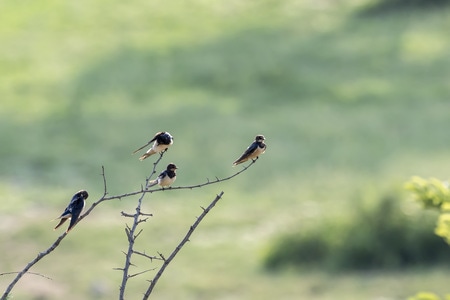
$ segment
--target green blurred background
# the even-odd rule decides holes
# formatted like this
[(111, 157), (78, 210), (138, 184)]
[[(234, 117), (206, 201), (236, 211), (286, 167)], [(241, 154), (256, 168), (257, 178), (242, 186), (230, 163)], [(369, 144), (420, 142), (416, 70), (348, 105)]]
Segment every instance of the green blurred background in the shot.
[[(449, 292), (445, 281), (450, 272), (439, 260), (430, 266), (426, 259), (410, 266), (395, 259), (372, 264), (341, 264), (342, 255), (356, 248), (367, 247), (382, 258), (394, 238), (422, 230), (421, 224), (427, 224), (425, 240), (408, 239), (412, 246), (426, 244), (433, 235), (434, 214), (424, 214), (402, 187), (412, 175), (447, 178), (450, 161), (450, 99), (450, 9), (447, 1), (372, 1), (368, 0), (322, 1), (267, 0), (251, 1), (81, 1), (65, 2), (48, 0), (0, 1), (0, 168), (0, 273), (18, 271), (60, 236), (50, 221), (59, 215), (75, 192), (85, 188), (90, 194), (88, 205), (103, 195), (101, 165), (105, 167), (110, 196), (140, 189), (156, 157), (142, 162), (130, 153), (162, 129), (171, 132), (176, 139), (158, 168), (174, 161), (179, 167), (176, 187), (234, 174), (231, 164), (259, 133), (267, 137), (268, 150), (252, 168), (231, 181), (199, 189), (156, 193), (146, 197), (142, 208), (155, 216), (146, 222), (135, 249), (151, 254), (169, 254), (204, 207), (223, 189), (225, 195), (163, 275), (153, 294), (156, 299), (403, 299), (422, 290)], [(53, 280), (26, 274), (13, 291), (14, 299), (116, 299), (122, 273), (111, 269), (123, 266), (127, 242), (123, 227), (130, 221), (120, 216), (120, 211), (133, 212), (138, 199), (132, 197), (103, 203), (75, 228), (55, 251), (31, 269)], [(384, 224), (385, 203), (398, 203), (395, 216), (388, 218), (396, 228), (387, 240), (371, 238), (372, 224)], [(139, 300), (155, 270), (130, 280), (127, 298)], [(308, 255), (317, 251), (317, 243), (329, 247), (326, 258), (311, 266)], [(158, 267), (158, 262), (152, 263), (136, 258), (132, 272)], [(296, 240), (309, 231), (310, 251)], [(12, 274), (0, 276), (2, 292), (13, 278)]]

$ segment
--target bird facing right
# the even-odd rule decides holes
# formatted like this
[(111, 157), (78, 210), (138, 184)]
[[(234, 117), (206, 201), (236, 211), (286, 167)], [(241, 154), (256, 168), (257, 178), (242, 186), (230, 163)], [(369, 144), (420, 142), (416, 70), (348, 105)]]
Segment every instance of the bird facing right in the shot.
[(250, 159), (254, 160), (258, 159), (259, 155), (263, 154), (264, 153), (266, 149), (265, 138), (263, 135), (256, 135), (255, 140), (245, 151), (233, 164), (233, 166), (243, 163), (249, 160)]
[(154, 142), (151, 148), (138, 159), (141, 160), (141, 161), (154, 154), (164, 152), (169, 148), (169, 146), (173, 144), (173, 138), (169, 132), (161, 131), (163, 132), (157, 132), (153, 138), (146, 144), (133, 152), (133, 154), (134, 154), (145, 147)]
[(88, 192), (84, 190), (81, 190), (75, 194), (72, 198), (69, 204), (62, 214), (56, 219), (60, 219), (60, 221), (56, 226), (54, 229), (55, 230), (59, 227), (66, 221), (69, 219), (71, 219), (69, 226), (66, 231), (67, 234), (73, 227), (77, 222), (80, 215), (85, 205), (85, 200), (89, 197)]
[(147, 188), (151, 187), (157, 184), (161, 186), (162, 188), (167, 187), (168, 187), (174, 183), (176, 179), (176, 170), (178, 169), (175, 164), (171, 163), (170, 163), (164, 171), (160, 173), (158, 177), (154, 180), (150, 181), (147, 186)]

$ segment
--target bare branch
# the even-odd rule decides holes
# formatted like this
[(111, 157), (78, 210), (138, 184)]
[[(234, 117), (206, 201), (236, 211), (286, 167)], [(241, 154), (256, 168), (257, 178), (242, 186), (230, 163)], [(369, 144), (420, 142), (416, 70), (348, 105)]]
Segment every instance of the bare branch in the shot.
[(135, 215), (133, 214), (129, 214), (122, 211), (121, 214), (122, 216), (127, 217), (134, 218)]
[(248, 165), (243, 167), (243, 169), (227, 177), (220, 179), (216, 177), (216, 181), (211, 181), (207, 178), (207, 182), (201, 184), (195, 185), (186, 186), (170, 187), (165, 189), (161, 188), (148, 191), (149, 192), (155, 192), (163, 190), (176, 190), (189, 189), (198, 188), (209, 185), (229, 180), (237, 176), (248, 169), (249, 168), (256, 162), (256, 161), (257, 160), (253, 161)]
[(128, 274), (128, 278), (131, 278), (142, 274), (147, 272), (155, 270), (155, 268), (151, 269), (145, 270), (144, 271), (129, 275)]
[(160, 254), (164, 261), (164, 262), (160, 269), (155, 276), (151, 282), (145, 294), (144, 295), (143, 300), (148, 299), (159, 279), (162, 275), (165, 270), (170, 263), (175, 257), (184, 245), (189, 241), (190, 237), (195, 230), (203, 219), (208, 213), (216, 204), (220, 200), (224, 193), (223, 191), (216, 196), (216, 197), (210, 204), (207, 208), (203, 210), (202, 214), (197, 218), (193, 225), (191, 225), (187, 233), (176, 248), (173, 251), (167, 259), (166, 259)]
[[(46, 276), (39, 273), (31, 272), (27, 272), (27, 274), (39, 276), (49, 280), (54, 280), (51, 278)], [(7, 272), (3, 273), (0, 273), (0, 276), (15, 274), (17, 274), (20, 272)]]
[(129, 227), (128, 228), (128, 224), (126, 228), (125, 227), (125, 232), (127, 236), (127, 238), (130, 243), (132, 242), (132, 238)]
[[(136, 209), (136, 213), (134, 214), (133, 221), (131, 228), (127, 225), (128, 230), (127, 234), (129, 243), (124, 266), (123, 271), (122, 282), (119, 291), (119, 299), (122, 300), (124, 299), (126, 286), (129, 278), (134, 277), (129, 275), (129, 268), (131, 264), (131, 258), (134, 252), (134, 248), (133, 250), (135, 240), (139, 235), (142, 231), (142, 228), (135, 236), (136, 227), (137, 229), (138, 224), (143, 221), (138, 218), (141, 214), (141, 209), (142, 201), (146, 193), (145, 189), (144, 191), (140, 192), (141, 196), (139, 197), (138, 202)], [(154, 174), (156, 174), (156, 168), (158, 164), (161, 160), (163, 156), (163, 153), (161, 153), (159, 158), (153, 163), (153, 167), (152, 171), (150, 175), (146, 180), (145, 186), (147, 186), (149, 181)], [(104, 197), (103, 201), (106, 199)]]
[(140, 212), (140, 215), (143, 216), (153, 216), (153, 214), (149, 214)]
[(149, 190), (143, 190), (137, 191), (115, 196), (105, 197), (100, 200), (105, 201), (119, 199), (135, 195), (138, 195), (144, 193), (151, 193), (163, 191), (177, 190), (190, 189), (198, 188), (209, 185), (229, 180), (237, 176), (245, 171), (253, 165), (256, 161), (257, 160), (253, 160), (249, 165), (245, 166), (243, 166), (243, 169), (227, 177), (221, 179), (216, 177), (217, 179), (214, 181), (210, 181), (207, 177), (207, 181), (203, 183), (195, 185), (182, 186), (165, 188), (160, 188)]
[(150, 256), (144, 253), (134, 250), (133, 249), (133, 253), (139, 255), (140, 255), (149, 259), (152, 261), (153, 260), (164, 260), (160, 257), (154, 256)]
[(65, 231), (61, 236), (59, 236), (56, 240), (48, 249), (43, 252), (38, 253), (37, 257), (27, 264), (23, 270), (19, 272), (15, 278), (10, 284), (5, 291), (1, 298), (1, 300), (6, 300), (8, 297), (11, 291), (24, 274), (28, 272), (28, 270), (38, 262), (44, 257), (52, 252), (60, 243), (67, 234)]
[(107, 183), (106, 179), (104, 166), (102, 164), (102, 173), (101, 173), (103, 180), (104, 189), (104, 193), (102, 198), (103, 198), (108, 194), (107, 191)]
[[(142, 233), (143, 229), (139, 229), (141, 230), (134, 236), (135, 241), (136, 240), (138, 236)], [(140, 222), (139, 220), (138, 223)]]

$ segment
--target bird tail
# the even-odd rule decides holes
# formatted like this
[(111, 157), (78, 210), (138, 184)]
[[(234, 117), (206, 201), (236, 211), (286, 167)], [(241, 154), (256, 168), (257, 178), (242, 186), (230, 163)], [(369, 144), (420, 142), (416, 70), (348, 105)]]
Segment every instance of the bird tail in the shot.
[(246, 159), (240, 159), (242, 158), (239, 159), (232, 163), (234, 164), (232, 165), (233, 167), (238, 165), (239, 164), (240, 164), (246, 161)]
[(144, 145), (132, 152), (132, 155), (136, 153), (144, 148), (150, 144), (148, 143)]
[(78, 221), (78, 220), (71, 219), (71, 221), (68, 228), (67, 227), (66, 233), (67, 233), (75, 226)]
[(149, 181), (147, 185), (147, 188), (149, 188), (157, 184), (158, 184), (158, 180), (151, 180), (153, 181)]
[(61, 226), (68, 218), (61, 218), (60, 221), (56, 226), (55, 228), (54, 226), (54, 230), (55, 230)]
[(148, 151), (139, 158), (140, 161), (142, 161), (152, 155), (156, 153), (157, 152), (152, 149), (151, 149)]

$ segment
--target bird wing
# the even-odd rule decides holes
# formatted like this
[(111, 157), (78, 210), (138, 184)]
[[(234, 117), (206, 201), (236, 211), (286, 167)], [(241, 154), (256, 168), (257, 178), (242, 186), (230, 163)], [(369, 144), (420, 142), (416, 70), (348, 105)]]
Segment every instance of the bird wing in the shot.
[(157, 179), (160, 180), (164, 179), (167, 175), (168, 177), (167, 170), (164, 171), (159, 174), (159, 175)]
[(71, 219), (70, 224), (67, 230), (67, 232), (76, 224), (81, 213), (84, 207), (84, 205), (85, 203), (83, 198), (78, 198), (77, 200), (72, 203), (71, 203), (70, 207), (71, 211)]
[(255, 142), (251, 144), (240, 157), (235, 161), (239, 161), (246, 158), (256, 151), (256, 150), (258, 146), (256, 142)]
[(148, 186), (147, 184), (147, 188), (148, 188), (160, 183), (161, 180), (167, 176), (167, 172), (166, 170), (162, 172), (161, 172), (155, 180), (149, 181)]
[(59, 217), (54, 220), (60, 219), (60, 221), (54, 228), (55, 231), (58, 228), (68, 219), (72, 217), (72, 212), (70, 208), (70, 203), (69, 205)]

